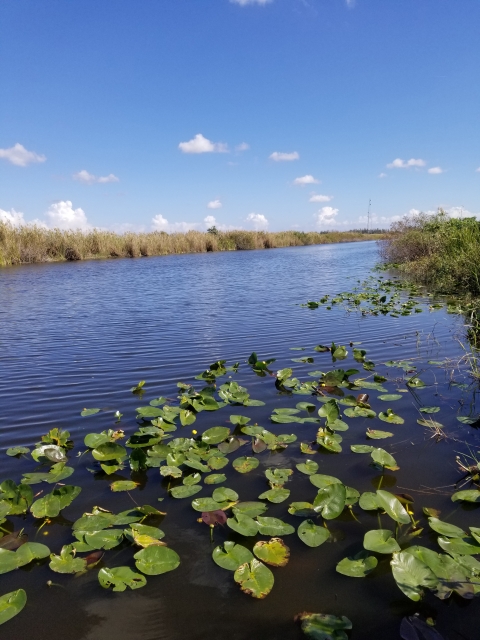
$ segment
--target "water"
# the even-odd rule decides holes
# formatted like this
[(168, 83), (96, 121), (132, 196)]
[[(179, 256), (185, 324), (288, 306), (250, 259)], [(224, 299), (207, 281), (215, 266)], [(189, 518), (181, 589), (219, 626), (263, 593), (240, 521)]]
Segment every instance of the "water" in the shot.
[[(463, 353), (455, 337), (462, 334), (458, 322), (442, 310), (399, 318), (350, 316), (342, 310), (306, 310), (299, 303), (353, 288), (357, 280), (366, 277), (378, 258), (374, 242), (255, 251), (24, 266), (0, 270), (0, 448), (33, 444), (52, 427), (67, 428), (76, 444), (70, 462), (77, 470), (68, 482), (84, 487), (81, 495), (50, 525), (36, 533), (31, 517), (22, 522), (12, 517), (16, 529), (25, 526), (30, 538), (46, 543), (55, 552), (71, 541), (70, 524), (96, 504), (117, 512), (141, 504), (151, 504), (168, 513), (161, 524), (169, 544), (182, 557), (179, 569), (166, 575), (148, 577), (146, 588), (119, 594), (102, 590), (94, 570), (78, 578), (50, 572), (48, 562), (0, 576), (0, 593), (25, 588), (29, 600), (23, 612), (2, 628), (5, 638), (92, 640), (114, 636), (118, 640), (199, 640), (226, 636), (233, 640), (297, 640), (303, 636), (292, 620), (301, 610), (348, 615), (353, 623), (352, 639), (397, 638), (401, 617), (418, 612), (437, 617), (439, 631), (452, 638), (477, 638), (478, 602), (453, 597), (443, 603), (430, 594), (420, 604), (409, 601), (396, 587), (385, 556), (373, 574), (363, 580), (344, 577), (334, 570), (339, 559), (361, 550), (364, 528), (378, 528), (376, 513), (357, 511), (361, 526), (346, 513), (329, 524), (338, 540), (310, 550), (294, 535), (284, 537), (292, 553), (287, 567), (274, 569), (275, 586), (265, 600), (259, 602), (241, 593), (231, 574), (212, 563), (208, 527), (197, 523), (190, 499), (175, 500), (167, 495), (167, 484), (153, 468), (130, 495), (110, 492), (111, 478), (89, 472), (93, 467), (91, 455), (75, 458), (87, 433), (112, 428), (116, 409), (125, 414), (120, 426), (129, 434), (135, 429), (135, 408), (160, 395), (177, 397), (176, 381), (193, 382), (192, 377), (220, 358), (243, 363), (253, 350), (262, 358), (276, 358), (273, 369), (291, 366), (303, 380), (309, 370), (332, 368), (330, 355), (312, 352), (313, 345), (359, 341), (376, 363), (414, 357), (428, 388), (418, 391), (424, 404), (442, 406), (441, 420), (449, 438), (438, 443), (418, 424), (415, 398), (409, 393), (394, 407), (406, 420), (400, 427), (361, 419), (350, 420), (341, 455), (318, 453), (319, 472), (334, 475), (361, 491), (374, 490), (378, 477), (365, 456), (349, 453), (349, 444), (363, 442), (366, 426), (394, 431), (396, 437), (378, 442), (396, 457), (401, 471), (389, 473), (383, 488), (414, 495), (419, 518), (422, 505), (442, 509), (442, 517), (464, 527), (479, 524), (477, 507), (451, 503), (452, 485), (459, 479), (454, 452), (479, 443), (474, 429), (455, 420), (456, 413), (468, 414), (476, 394), (450, 385), (451, 372), (427, 365), (429, 359), (459, 358)], [(184, 428), (185, 435), (219, 424), (227, 425), (230, 413), (243, 413), (276, 433), (297, 433), (302, 442), (315, 439), (316, 425), (272, 425), (269, 419), (273, 407), (292, 406), (309, 396), (279, 396), (270, 377), (258, 378), (244, 364), (235, 378), (267, 406), (256, 408), (235, 407), (200, 413), (194, 426)], [(238, 491), (243, 500), (253, 500), (268, 487), (263, 472), (269, 466), (293, 466), (304, 459), (296, 442), (280, 454), (262, 453), (259, 469), (244, 476), (228, 469), (226, 485)], [(289, 502), (313, 499), (316, 491), (307, 478), (296, 471), (288, 502), (269, 506), (268, 514), (298, 526), (302, 520), (286, 514)], [(31, 459), (11, 459), (1, 452), (2, 478), (20, 479), (22, 472), (35, 470)], [(104, 561), (107, 566), (133, 565), (130, 545), (107, 551)], [(228, 538), (251, 547), (254, 541), (216, 528), (215, 544)], [(378, 370), (402, 385), (402, 370), (378, 366)], [(148, 381), (142, 400), (128, 390), (141, 379)], [(104, 411), (88, 419), (79, 416), (83, 407), (100, 407)], [(313, 354), (314, 364), (293, 364), (290, 358)], [(418, 544), (430, 545), (434, 539), (428, 530)], [(378, 401), (373, 408), (380, 412), (389, 406)], [(50, 490), (46, 484), (33, 486), (35, 491)], [(289, 347), (307, 347), (306, 352), (290, 351)], [(127, 469), (113, 477), (128, 479)], [(198, 495), (211, 495), (214, 485)], [(48, 579), (61, 586), (45, 586)]]

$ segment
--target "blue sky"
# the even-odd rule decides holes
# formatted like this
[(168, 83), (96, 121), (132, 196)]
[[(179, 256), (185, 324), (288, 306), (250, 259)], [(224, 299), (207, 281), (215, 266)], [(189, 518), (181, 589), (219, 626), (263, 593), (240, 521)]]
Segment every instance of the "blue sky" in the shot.
[(50, 226), (174, 231), (207, 226), (304, 230), (363, 227), (370, 198), (373, 223), (383, 226), (411, 211), (433, 211), (440, 205), (455, 215), (480, 214), (480, 48), (479, 44), (480, 2), (471, 0), (114, 0), (4, 0), (0, 5), (0, 217), (18, 223), (34, 220)]

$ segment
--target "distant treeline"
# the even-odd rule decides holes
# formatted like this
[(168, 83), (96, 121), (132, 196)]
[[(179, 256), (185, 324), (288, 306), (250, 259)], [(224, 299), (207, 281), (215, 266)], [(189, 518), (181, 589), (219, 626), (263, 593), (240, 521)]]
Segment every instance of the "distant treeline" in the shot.
[(259, 249), (379, 239), (384, 235), (355, 231), (308, 232), (294, 231), (275, 232), (255, 231), (229, 231), (225, 232), (211, 229), (207, 232), (192, 231), (168, 234), (160, 231), (145, 233), (133, 233), (117, 234), (109, 231), (95, 230), (86, 232), (74, 231), (51, 230), (31, 225), (15, 227), (9, 224), (0, 222), (0, 266), (29, 263), (100, 258), (134, 257), (201, 252)]
[(407, 218), (393, 224), (386, 238), (382, 243), (381, 252), (385, 263), (394, 264), (413, 279), (427, 285), (434, 290), (445, 293), (466, 294), (480, 297), (480, 222), (474, 217), (459, 219), (451, 218), (441, 208), (436, 215), (421, 214), (418, 216)]

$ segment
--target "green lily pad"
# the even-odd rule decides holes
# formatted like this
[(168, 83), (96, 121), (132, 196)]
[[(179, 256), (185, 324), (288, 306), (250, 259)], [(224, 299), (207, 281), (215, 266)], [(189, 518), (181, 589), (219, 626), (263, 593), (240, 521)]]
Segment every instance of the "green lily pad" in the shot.
[(334, 519), (340, 515), (345, 507), (346, 503), (346, 489), (344, 485), (340, 483), (336, 483), (327, 486), (319, 491), (313, 503), (314, 510), (321, 513), (322, 517), (325, 519)]
[(354, 556), (345, 558), (336, 565), (336, 571), (344, 575), (351, 577), (361, 578), (365, 577), (375, 569), (379, 561), (374, 557), (363, 551)]
[(436, 406), (432, 406), (428, 407), (424, 407), (420, 408), (420, 412), (429, 414), (433, 414), (438, 412), (440, 411), (440, 407)]
[(117, 481), (113, 482), (110, 486), (110, 489), (115, 492), (129, 491), (135, 489), (138, 485), (136, 482), (128, 480), (123, 480), (125, 481)]
[(240, 457), (235, 459), (232, 464), (235, 470), (241, 473), (247, 473), (258, 467), (259, 463), (259, 459), (252, 457)]
[(480, 548), (475, 537), (465, 536), (456, 538), (439, 537), (437, 541), (441, 548), (448, 553), (454, 553), (462, 555), (475, 555), (480, 554)]
[(182, 481), (184, 485), (190, 486), (196, 484), (198, 484), (201, 480), (201, 474), (199, 473), (194, 473), (184, 477)]
[(301, 623), (301, 628), (304, 634), (314, 640), (349, 640), (345, 630), (352, 630), (352, 624), (350, 620), (344, 616), (340, 618), (333, 615), (312, 613), (303, 613), (296, 617)]
[(239, 496), (237, 492), (231, 489), (225, 487), (221, 487), (214, 490), (212, 496), (213, 499), (219, 503), (224, 502), (233, 502), (238, 500)]
[(275, 536), (288, 535), (295, 532), (295, 528), (279, 519), (272, 517), (267, 517), (257, 516), (258, 530), (261, 535)]
[(270, 569), (264, 564), (258, 560), (254, 559), (249, 563), (246, 563), (237, 568), (234, 574), (234, 579), (240, 586), (243, 591), (255, 598), (262, 599), (266, 597), (273, 587), (274, 581), (274, 576)]
[(273, 503), (280, 503), (288, 499), (291, 491), (282, 487), (278, 488), (271, 489), (262, 493), (262, 494), (258, 496), (260, 500), (265, 499)]
[(230, 428), (218, 426), (207, 429), (202, 436), (202, 441), (210, 445), (215, 445), (220, 443), (224, 441), (230, 434)]
[(359, 501), (359, 506), (364, 510), (376, 510), (380, 508), (378, 503), (376, 494), (372, 492), (365, 492), (360, 495)]
[(208, 466), (213, 470), (219, 470), (223, 468), (228, 465), (229, 459), (224, 456), (213, 456), (209, 458), (208, 462)]
[(400, 547), (397, 542), (392, 531), (384, 529), (380, 529), (376, 530), (371, 530), (365, 533), (363, 545), (366, 550), (382, 553), (389, 554), (400, 551)]
[(365, 407), (355, 406), (357, 407), (351, 407), (347, 408), (344, 412), (346, 416), (354, 418), (374, 418), (377, 414), (372, 410)]
[(9, 456), (13, 457), (29, 453), (29, 447), (17, 446), (15, 447), (11, 447), (6, 450), (6, 454)]
[(455, 502), (460, 501), (472, 502), (476, 503), (480, 502), (480, 490), (476, 490), (472, 489), (473, 490), (463, 490), (456, 492), (452, 495), (451, 500)]
[(307, 459), (304, 463), (300, 463), (296, 465), (296, 468), (301, 472), (307, 475), (311, 475), (316, 474), (317, 471), (319, 467), (318, 463), (312, 460)]
[(50, 493), (39, 499), (34, 502), (31, 507), (31, 512), (35, 518), (51, 517), (55, 517), (59, 515), (60, 511), (70, 505), (75, 498), (81, 493), (81, 487), (66, 485), (55, 489)]
[(212, 558), (217, 565), (229, 571), (236, 571), (240, 566), (253, 560), (254, 556), (247, 548), (231, 541), (225, 541), (223, 546), (217, 546), (212, 553)]
[(265, 503), (260, 502), (248, 501), (243, 502), (239, 502), (231, 509), (235, 515), (241, 514), (249, 516), (253, 518), (260, 515), (266, 511), (268, 507)]
[(404, 551), (398, 553), (394, 553), (391, 562), (393, 576), (400, 590), (409, 598), (414, 601), (419, 601), (423, 595), (423, 587), (434, 589), (438, 581), (431, 569), (423, 562), (408, 552)]
[(313, 509), (313, 504), (306, 502), (294, 502), (289, 505), (288, 512), (289, 514), (301, 517), (312, 516), (316, 515)]
[(127, 453), (126, 449), (122, 446), (114, 442), (107, 442), (103, 444), (92, 450), (92, 454), (95, 460), (102, 462), (113, 460), (122, 460), (127, 457)]
[(98, 408), (92, 408), (90, 409), (86, 409), (82, 410), (80, 415), (84, 417), (85, 417), (97, 414), (101, 410)]
[(180, 558), (176, 552), (168, 547), (153, 545), (138, 551), (134, 556), (137, 569), (143, 573), (149, 575), (159, 575), (176, 569), (180, 563)]
[(198, 493), (202, 490), (202, 486), (198, 484), (193, 484), (189, 485), (183, 485), (175, 487), (170, 490), (170, 494), (175, 498), (180, 499), (190, 497)]
[(386, 412), (381, 412), (377, 415), (381, 420), (389, 423), (398, 424), (403, 424), (405, 420), (393, 412), (393, 410), (389, 408)]
[(322, 526), (317, 526), (311, 519), (307, 519), (298, 527), (297, 532), (298, 537), (309, 547), (318, 547), (329, 539), (330, 533), (328, 529)]
[(253, 548), (253, 552), (258, 559), (269, 565), (279, 567), (285, 566), (288, 562), (290, 554), (290, 551), (281, 538), (274, 537), (267, 541), (258, 541)]
[(456, 538), (465, 536), (465, 532), (461, 528), (456, 526), (449, 523), (444, 522), (435, 517), (429, 517), (429, 524), (432, 529), (436, 532), (443, 536), (448, 537)]
[(191, 504), (193, 508), (197, 511), (202, 512), (221, 510), (223, 504), (219, 503), (212, 498), (205, 497), (207, 498), (198, 498), (193, 500)]
[(308, 477), (310, 481), (316, 488), (322, 489), (330, 485), (335, 484), (342, 484), (338, 478), (331, 476), (323, 474), (313, 474)]
[(374, 462), (383, 468), (384, 467), (391, 470), (395, 470), (399, 469), (399, 468), (393, 456), (392, 456), (382, 448), (376, 448), (371, 452), (371, 456)]
[(25, 606), (27, 599), (26, 593), (23, 589), (19, 589), (8, 593), (0, 597), (0, 625), (8, 621), (20, 613)]
[(350, 448), (352, 452), (357, 453), (362, 453), (360, 454), (367, 453), (371, 453), (374, 449), (374, 447), (370, 445), (365, 445), (359, 444), (357, 445), (351, 445)]
[(87, 564), (86, 560), (84, 558), (76, 557), (71, 545), (67, 545), (62, 547), (60, 555), (51, 554), (51, 560), (49, 564), (50, 569), (59, 573), (76, 573), (82, 571), (86, 568)]
[(402, 398), (402, 394), (382, 394), (377, 397), (378, 399), (386, 402), (398, 400)]
[(221, 483), (226, 481), (226, 479), (227, 479), (225, 474), (212, 474), (205, 476), (204, 480), (205, 484), (221, 484)]
[(258, 531), (258, 523), (251, 517), (242, 513), (235, 513), (235, 517), (227, 519), (227, 524), (231, 529), (235, 531), (241, 535), (249, 537), (257, 535)]
[(380, 430), (367, 429), (366, 434), (367, 438), (372, 439), (385, 439), (391, 437), (393, 437), (393, 433)]
[(384, 490), (376, 490), (376, 499), (378, 506), (382, 509), (395, 521), (402, 524), (406, 524), (410, 523), (410, 518), (406, 510), (396, 496)]
[(91, 532), (81, 532), (79, 531), (75, 533), (76, 537), (79, 539), (83, 538), (83, 541), (92, 549), (111, 549), (119, 545), (123, 539), (123, 530), (117, 529), (110, 529)]
[(145, 576), (135, 572), (125, 565), (121, 567), (111, 568), (101, 568), (98, 575), (98, 579), (101, 586), (106, 589), (113, 587), (113, 591), (120, 592), (125, 591), (128, 586), (131, 590), (143, 587), (147, 583)]

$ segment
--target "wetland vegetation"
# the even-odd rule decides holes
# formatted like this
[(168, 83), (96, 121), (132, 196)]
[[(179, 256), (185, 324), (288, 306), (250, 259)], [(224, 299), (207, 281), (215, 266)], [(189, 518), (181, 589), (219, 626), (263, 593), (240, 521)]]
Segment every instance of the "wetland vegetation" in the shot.
[(384, 236), (380, 229), (373, 233), (364, 230), (319, 232), (286, 231), (276, 232), (235, 230), (231, 231), (219, 231), (214, 227), (206, 232), (194, 231), (167, 234), (161, 231), (119, 234), (114, 232), (96, 229), (87, 232), (55, 229), (47, 229), (33, 225), (14, 226), (0, 221), (0, 266), (57, 261), (72, 261), (99, 258), (130, 258), (160, 255), (260, 249), (369, 240), (375, 240)]

